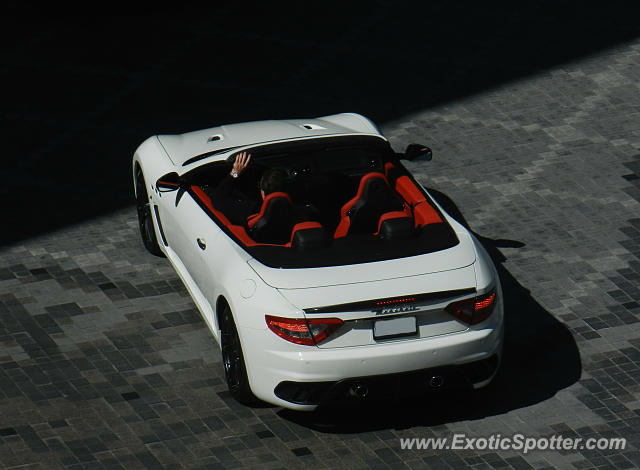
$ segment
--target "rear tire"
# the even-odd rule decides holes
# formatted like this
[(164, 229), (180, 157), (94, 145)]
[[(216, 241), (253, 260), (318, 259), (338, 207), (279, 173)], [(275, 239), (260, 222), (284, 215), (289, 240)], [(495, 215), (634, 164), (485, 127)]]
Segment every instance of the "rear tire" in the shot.
[(225, 306), (220, 318), (222, 359), (227, 385), (230, 393), (234, 399), (243, 404), (251, 406), (258, 405), (262, 403), (252, 392), (250, 387), (240, 341), (230, 308)]
[(160, 248), (155, 231), (146, 185), (140, 166), (136, 165), (136, 201), (139, 229), (143, 243), (148, 252), (156, 256), (161, 257), (165, 256)]

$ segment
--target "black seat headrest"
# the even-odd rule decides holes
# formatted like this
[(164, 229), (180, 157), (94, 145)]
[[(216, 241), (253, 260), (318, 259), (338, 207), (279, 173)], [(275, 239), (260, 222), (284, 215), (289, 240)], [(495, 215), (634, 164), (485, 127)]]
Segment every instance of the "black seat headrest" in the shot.
[(251, 237), (257, 242), (275, 244), (285, 244), (289, 242), (294, 220), (293, 210), (290, 198), (286, 193), (279, 192), (275, 192), (266, 196), (263, 202), (259, 213), (249, 217), (248, 221), (249, 233)]
[(368, 175), (363, 176), (358, 192), (360, 196), (346, 213), (350, 219), (350, 233), (374, 233), (377, 229), (379, 218), (381, 214), (393, 211), (399, 211), (403, 210), (403, 205), (401, 200), (394, 195), (383, 174), (378, 174), (374, 177)]
[(405, 238), (411, 236), (413, 232), (414, 226), (413, 218), (401, 210), (383, 214), (379, 220), (377, 235), (381, 238), (388, 239)]
[(297, 223), (293, 228), (291, 238), (291, 245), (294, 249), (301, 250), (319, 249), (325, 247), (328, 242), (328, 237), (325, 229), (320, 223), (313, 221)]

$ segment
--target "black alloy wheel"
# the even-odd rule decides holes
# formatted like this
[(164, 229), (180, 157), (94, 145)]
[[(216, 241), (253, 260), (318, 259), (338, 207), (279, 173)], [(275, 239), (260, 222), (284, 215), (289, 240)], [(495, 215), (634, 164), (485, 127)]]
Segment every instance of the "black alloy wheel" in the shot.
[(221, 348), (223, 365), (228, 388), (231, 394), (237, 401), (246, 405), (257, 405), (261, 403), (253, 394), (250, 387), (245, 366), (240, 340), (230, 308), (225, 306), (220, 319), (221, 335)]
[(155, 232), (149, 199), (143, 174), (139, 166), (136, 166), (136, 205), (138, 217), (139, 229), (144, 246), (152, 254), (161, 257), (165, 256), (160, 247)]

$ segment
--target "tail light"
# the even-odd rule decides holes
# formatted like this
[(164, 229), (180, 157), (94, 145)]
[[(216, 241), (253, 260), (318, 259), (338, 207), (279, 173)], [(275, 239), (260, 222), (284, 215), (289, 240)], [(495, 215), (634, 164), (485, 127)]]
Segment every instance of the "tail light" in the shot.
[(265, 317), (267, 325), (273, 332), (284, 339), (293, 343), (304, 345), (314, 345), (322, 341), (338, 329), (344, 322), (337, 318), (311, 319), (292, 319), (266, 315)]
[(483, 321), (491, 314), (496, 304), (497, 296), (495, 289), (487, 293), (480, 296), (476, 296), (475, 299), (467, 299), (460, 301), (454, 302), (448, 305), (445, 310), (467, 324), (474, 325)]

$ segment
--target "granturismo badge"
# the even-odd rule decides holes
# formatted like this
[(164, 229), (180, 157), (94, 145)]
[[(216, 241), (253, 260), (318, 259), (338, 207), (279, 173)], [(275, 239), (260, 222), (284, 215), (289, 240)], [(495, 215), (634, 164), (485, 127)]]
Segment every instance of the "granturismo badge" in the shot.
[(412, 304), (400, 304), (402, 305), (397, 305), (385, 307), (378, 308), (373, 310), (377, 315), (383, 315), (388, 314), (401, 313), (418, 310), (418, 307)]

